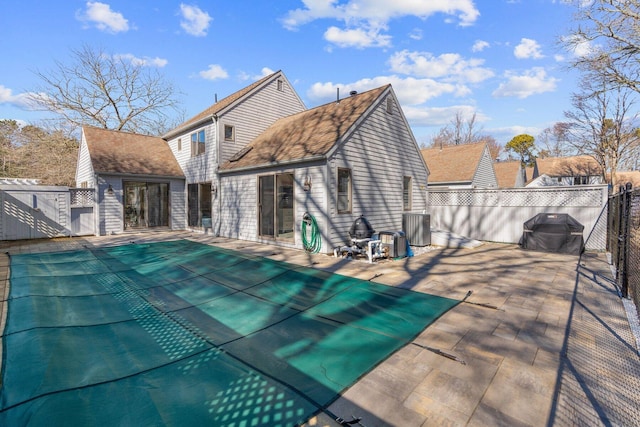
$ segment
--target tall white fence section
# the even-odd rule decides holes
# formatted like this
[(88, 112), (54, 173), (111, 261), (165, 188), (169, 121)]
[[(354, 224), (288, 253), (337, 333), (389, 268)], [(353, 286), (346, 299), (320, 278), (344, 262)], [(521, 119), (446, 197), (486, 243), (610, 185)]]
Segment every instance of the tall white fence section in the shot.
[(95, 234), (94, 209), (94, 189), (70, 189), (66, 187), (14, 184), (0, 185), (0, 240), (18, 240), (60, 237), (74, 235), (88, 235)]
[(539, 213), (567, 213), (584, 225), (584, 236), (587, 250), (606, 250), (607, 209), (608, 188), (605, 184), (596, 186), (579, 186), (544, 188), (482, 189), (445, 189), (428, 191), (428, 212), (431, 216), (431, 228), (448, 231), (478, 240), (508, 243), (518, 243), (523, 232), (523, 223)]

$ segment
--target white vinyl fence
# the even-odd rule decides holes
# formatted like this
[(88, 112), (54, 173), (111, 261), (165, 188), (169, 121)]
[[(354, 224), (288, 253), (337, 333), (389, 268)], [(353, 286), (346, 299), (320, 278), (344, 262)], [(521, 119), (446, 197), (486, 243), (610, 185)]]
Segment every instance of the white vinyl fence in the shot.
[(523, 232), (523, 223), (539, 213), (567, 213), (584, 225), (584, 237), (587, 250), (606, 250), (607, 209), (608, 189), (607, 185), (544, 188), (482, 189), (448, 189), (428, 191), (428, 212), (431, 216), (431, 228), (445, 230), (477, 240), (511, 243), (518, 243)]

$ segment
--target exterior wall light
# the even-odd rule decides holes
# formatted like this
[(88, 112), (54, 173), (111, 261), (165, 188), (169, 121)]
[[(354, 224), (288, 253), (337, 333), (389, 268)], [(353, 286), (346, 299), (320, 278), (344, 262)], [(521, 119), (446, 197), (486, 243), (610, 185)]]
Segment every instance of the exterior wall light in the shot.
[(309, 176), (306, 176), (303, 185), (303, 190), (307, 192), (310, 191), (312, 186), (311, 179)]

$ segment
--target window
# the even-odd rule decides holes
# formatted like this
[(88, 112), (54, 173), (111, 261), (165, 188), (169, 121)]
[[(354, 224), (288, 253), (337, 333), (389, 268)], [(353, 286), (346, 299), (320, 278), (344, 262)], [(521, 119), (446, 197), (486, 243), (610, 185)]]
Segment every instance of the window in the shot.
[(284, 91), (284, 85), (283, 81), (279, 79), (278, 81), (277, 79), (277, 90), (280, 91)]
[(351, 170), (339, 168), (338, 171), (338, 184), (337, 205), (337, 209), (338, 213), (351, 213), (352, 207), (351, 195), (352, 193)]
[(573, 185), (588, 185), (589, 183), (589, 177), (587, 176), (575, 176), (574, 179)]
[(234, 127), (230, 125), (225, 125), (224, 128), (224, 140), (227, 141), (233, 141), (235, 140), (235, 136)]
[(177, 150), (180, 151), (182, 150), (182, 141), (180, 137), (177, 142)]
[(201, 130), (191, 135), (191, 156), (194, 157), (205, 153), (205, 130)]
[(403, 211), (410, 211), (412, 207), (412, 178), (408, 176), (403, 176)]

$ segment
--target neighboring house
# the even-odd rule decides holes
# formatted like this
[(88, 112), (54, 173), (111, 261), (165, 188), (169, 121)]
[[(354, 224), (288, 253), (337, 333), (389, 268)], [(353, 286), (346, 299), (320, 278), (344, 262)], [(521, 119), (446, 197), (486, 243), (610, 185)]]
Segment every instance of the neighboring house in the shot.
[(522, 163), (519, 161), (498, 161), (493, 164), (499, 188), (517, 188), (524, 187), (527, 181), (527, 170), (522, 167)]
[(96, 233), (102, 235), (117, 233), (127, 230), (160, 227), (175, 229), (185, 229), (185, 177), (166, 141), (161, 138), (102, 129), (88, 126), (83, 126), (76, 177), (76, 185), (81, 188), (92, 188), (96, 189), (94, 215)]
[(301, 247), (300, 225), (306, 211), (316, 219), (323, 241), (322, 252), (328, 252), (348, 241), (348, 230), (358, 216), (364, 215), (377, 231), (401, 230), (403, 212), (423, 212), (426, 208), (426, 191), (428, 172), (415, 139), (391, 86), (387, 85), (278, 120), (243, 150), (221, 166), (221, 235), (247, 240), (274, 241), (287, 246)]
[(187, 183), (187, 226), (193, 228), (210, 227), (219, 228), (218, 218), (212, 213), (220, 209), (218, 167), (257, 137), (278, 119), (306, 110), (303, 103), (282, 72), (278, 71), (255, 82), (216, 103), (164, 135), (173, 153), (185, 175)]
[(527, 187), (561, 186), (580, 185), (592, 185), (603, 184), (602, 169), (595, 159), (590, 156), (584, 155), (579, 156), (563, 157), (552, 157), (541, 159), (536, 159), (537, 174), (532, 175), (532, 180), (527, 185)]
[[(98, 234), (116, 233), (139, 227), (167, 226), (172, 229), (212, 230), (218, 235), (252, 241), (264, 241), (292, 247), (302, 247), (301, 226), (305, 212), (315, 217), (322, 240), (321, 252), (329, 252), (348, 241), (348, 231), (357, 216), (365, 215), (377, 231), (401, 230), (403, 212), (425, 212), (428, 171), (412, 132), (390, 85), (347, 97), (308, 111), (282, 72), (276, 72), (223, 99), (160, 138), (84, 127), (76, 177), (78, 187), (96, 187)], [(155, 220), (156, 215), (145, 213), (146, 222), (133, 222), (129, 215), (130, 200), (140, 201), (135, 209), (157, 206), (165, 208), (165, 222)], [(138, 191), (136, 200), (127, 198), (130, 191)], [(158, 196), (157, 184), (164, 184)]]
[(421, 153), (429, 169), (429, 186), (433, 188), (494, 188), (498, 186), (498, 182), (489, 150), (486, 143), (472, 143), (459, 145), (422, 149)]

